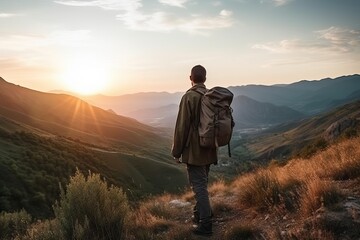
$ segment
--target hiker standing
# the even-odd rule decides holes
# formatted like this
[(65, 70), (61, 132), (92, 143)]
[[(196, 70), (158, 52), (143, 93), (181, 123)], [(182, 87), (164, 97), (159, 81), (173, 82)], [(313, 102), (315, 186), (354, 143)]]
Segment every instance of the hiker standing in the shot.
[(172, 150), (172, 155), (177, 162), (181, 162), (187, 164), (187, 171), (190, 185), (195, 195), (196, 204), (194, 208), (194, 212), (193, 219), (197, 226), (194, 230), (194, 233), (200, 235), (212, 235), (212, 214), (207, 186), (208, 184), (208, 176), (211, 164), (217, 164), (217, 148), (205, 148), (200, 146), (198, 128), (200, 117), (201, 96), (206, 92), (206, 88), (204, 84), (206, 80), (206, 70), (202, 65), (197, 65), (192, 68), (190, 78), (192, 87), (184, 94), (181, 100), (175, 128), (173, 145)]

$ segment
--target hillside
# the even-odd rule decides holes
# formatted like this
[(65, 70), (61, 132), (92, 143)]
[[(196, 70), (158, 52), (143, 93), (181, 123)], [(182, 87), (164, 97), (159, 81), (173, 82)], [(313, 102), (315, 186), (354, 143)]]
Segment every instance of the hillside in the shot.
[(138, 200), (156, 194), (167, 192), (179, 192), (187, 183), (185, 172), (173, 163), (169, 155), (170, 149), (170, 140), (161, 136), (161, 130), (140, 123), (133, 119), (117, 115), (93, 106), (79, 99), (68, 95), (44, 93), (14, 85), (0, 79), (0, 180), (0, 211), (14, 211), (24, 208), (34, 216), (39, 218), (48, 217), (52, 214), (50, 210), (53, 203), (59, 196), (59, 183), (66, 185), (71, 175), (78, 169), (85, 173), (89, 172), (99, 173), (112, 184), (125, 189), (131, 199)]
[[(358, 227), (360, 223), (360, 153), (359, 149), (360, 139), (356, 138), (332, 145), (327, 149), (310, 158), (304, 159), (292, 159), (284, 166), (273, 166), (240, 176), (230, 182), (216, 182), (211, 185), (210, 192), (214, 216), (214, 235), (207, 239), (315, 239), (320, 240), (343, 239), (357, 239), (360, 235), (360, 231)], [(181, 196), (175, 196), (167, 195), (145, 203), (139, 210), (148, 214), (150, 223), (143, 223), (136, 228), (135, 236), (145, 235), (150, 239), (200, 239), (190, 233), (191, 223), (189, 221), (192, 211), (193, 196), (190, 192)], [(168, 225), (164, 230), (160, 230), (162, 225)], [(156, 208), (157, 204), (164, 207)], [(153, 237), (157, 229), (159, 232)], [(172, 218), (175, 214), (177, 219)]]
[(241, 127), (245, 126), (250, 127), (254, 127), (274, 125), (282, 123), (302, 119), (305, 115), (288, 107), (282, 106), (277, 106), (269, 103), (265, 103), (259, 102), (248, 97), (240, 95), (236, 97), (233, 101), (232, 105), (233, 111), (233, 116), (235, 120), (235, 129), (238, 125)]
[(116, 115), (102, 109), (93, 106), (75, 97), (69, 95), (45, 93), (29, 89), (9, 83), (4, 80), (0, 80), (0, 114), (8, 118), (33, 127), (55, 134), (82, 140), (100, 145), (113, 145), (119, 148), (145, 147), (151, 143), (149, 140), (163, 141), (163, 139), (156, 134), (156, 129), (150, 127), (130, 118)]
[(159, 127), (164, 127), (173, 128), (175, 125), (176, 119), (178, 112), (178, 104), (169, 104), (171, 105), (166, 105), (161, 107), (153, 108), (146, 108), (135, 111), (129, 112), (127, 115), (131, 117), (135, 118), (141, 122), (152, 126)]
[[(271, 240), (284, 239), (314, 239), (318, 240), (357, 239), (360, 235), (360, 161), (359, 137), (333, 145), (309, 159), (293, 159), (283, 166), (274, 165), (240, 176), (230, 182), (221, 181), (212, 183), (209, 190), (213, 213), (213, 235), (209, 237), (198, 237), (192, 234), (191, 214), (193, 210), (194, 196), (190, 191), (182, 195), (174, 195), (166, 194), (144, 201), (137, 206), (129, 207), (120, 189), (104, 189), (104, 184), (97, 175), (86, 177), (78, 173), (73, 177), (66, 191), (62, 194), (60, 204), (55, 205), (56, 216), (50, 219), (36, 222), (24, 211), (0, 216), (2, 224), (15, 224), (15, 228), (5, 229), (0, 236), (10, 239), (11, 236), (23, 239), (59, 239), (76, 237), (80, 239), (97, 239), (101, 238), (148, 239), (170, 240), (221, 239), (267, 239)], [(109, 201), (105, 207), (104, 200), (115, 199), (117, 201)], [(89, 197), (84, 201), (84, 195)], [(93, 190), (98, 194), (91, 194)], [(88, 204), (89, 199), (93, 204)]]
[(357, 132), (360, 128), (360, 101), (356, 101), (339, 107), (332, 111), (295, 123), (281, 125), (258, 134), (250, 138), (246, 145), (251, 152), (256, 153), (255, 158), (264, 160), (279, 159), (285, 159), (297, 154), (311, 154), (313, 147), (313, 149), (326, 147), (327, 144), (341, 137), (348, 137)]

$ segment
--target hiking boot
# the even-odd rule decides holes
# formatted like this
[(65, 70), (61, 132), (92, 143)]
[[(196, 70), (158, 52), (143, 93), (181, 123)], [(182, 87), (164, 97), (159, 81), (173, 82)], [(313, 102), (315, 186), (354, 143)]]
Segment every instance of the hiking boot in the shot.
[[(200, 220), (200, 213), (195, 209), (197, 208), (194, 208), (193, 215), (191, 217), (191, 221), (195, 224), (199, 224)], [(212, 211), (211, 210), (211, 214), (210, 218), (213, 218), (214, 216)]]
[(212, 231), (212, 223), (211, 219), (203, 219), (205, 220), (200, 220), (198, 225), (193, 229), (193, 233), (197, 235), (206, 236), (211, 236), (213, 232)]
[(200, 220), (200, 215), (198, 211), (194, 211), (192, 216), (191, 217), (192, 222), (195, 224), (199, 224)]

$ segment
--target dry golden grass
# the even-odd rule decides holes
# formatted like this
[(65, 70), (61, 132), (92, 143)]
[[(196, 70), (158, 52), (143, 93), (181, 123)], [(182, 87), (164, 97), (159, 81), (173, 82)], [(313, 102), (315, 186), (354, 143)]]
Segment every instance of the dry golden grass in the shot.
[(129, 229), (130, 234), (136, 237), (136, 239), (154, 239), (155, 235), (160, 232), (168, 229), (171, 224), (167, 219), (171, 217), (174, 213), (172, 209), (167, 204), (169, 199), (171, 198), (170, 195), (163, 195), (163, 196), (153, 199), (146, 201), (139, 205), (139, 208), (132, 212), (129, 223), (130, 221), (132, 224)]
[[(209, 239), (263, 239), (263, 235), (268, 239), (337, 239), (336, 232), (331, 227), (324, 228), (324, 224), (316, 220), (318, 213), (336, 206), (343, 198), (343, 193), (338, 187), (338, 181), (349, 179), (360, 179), (360, 137), (334, 145), (322, 152), (308, 159), (294, 159), (282, 166), (272, 164), (269, 168), (265, 168), (240, 176), (230, 183), (219, 181), (209, 186), (209, 190), (215, 221), (221, 221), (215, 225), (215, 234)], [(198, 239), (191, 232), (191, 223), (187, 222), (192, 212), (192, 206), (176, 207), (170, 204), (173, 199), (194, 203), (194, 194), (189, 191), (180, 196), (166, 194), (149, 199), (139, 204), (136, 208), (132, 208), (124, 221), (124, 238), (129, 240), (142, 239), (146, 240), (155, 239), (164, 240), (189, 239)], [(39, 236), (43, 239), (53, 239), (57, 231), (52, 231), (50, 235), (46, 232), (52, 229), (53, 222), (43, 222), (28, 230), (27, 239), (34, 239)], [(289, 229), (286, 225), (282, 226), (286, 231), (276, 224), (284, 224), (283, 215), (293, 217), (293, 222), (288, 226), (297, 226)]]
[(210, 196), (219, 195), (227, 195), (231, 194), (230, 188), (229, 187), (225, 182), (224, 180), (220, 180), (211, 184), (208, 189), (209, 193)]
[(310, 179), (305, 183), (304, 188), (301, 194), (300, 203), (300, 209), (304, 216), (308, 216), (315, 212), (322, 207), (330, 207), (335, 204), (340, 200), (342, 196), (339, 189), (332, 182), (319, 179), (320, 178), (313, 178), (315, 179)]
[(254, 207), (259, 210), (271, 210), (272, 207), (282, 205), (288, 210), (300, 208), (299, 210), (307, 215), (319, 208), (324, 204), (328, 206), (337, 202), (342, 198), (340, 192), (336, 187), (333, 180), (341, 180), (352, 179), (360, 176), (360, 139), (357, 138), (334, 145), (326, 150), (308, 159), (294, 159), (284, 166), (273, 166), (267, 169), (261, 169), (255, 172), (241, 176), (232, 183), (232, 188), (237, 192), (239, 203), (247, 207)]
[[(246, 212), (251, 209), (258, 213), (264, 219), (265, 214), (279, 213), (284, 214), (293, 214), (299, 222), (312, 216), (322, 210), (331, 208), (343, 199), (342, 191), (337, 187), (337, 180), (352, 179), (360, 178), (360, 137), (334, 145), (327, 149), (308, 159), (294, 159), (282, 166), (273, 164), (268, 168), (259, 169), (254, 172), (245, 174), (236, 178), (233, 182), (228, 184), (221, 180), (212, 184), (209, 188), (213, 210), (216, 216), (239, 216), (244, 218), (237, 223), (228, 223), (221, 234), (216, 236), (226, 237), (226, 239), (250, 238), (261, 233), (268, 226), (254, 226), (253, 221), (240, 214), (236, 211)], [(133, 216), (137, 216), (134, 222), (138, 233), (151, 231), (145, 237), (141, 238), (137, 234), (137, 239), (189, 239), (194, 239), (188, 225), (180, 224), (178, 217), (192, 211), (190, 206), (184, 209), (175, 209), (170, 207), (168, 203), (174, 199), (182, 199), (183, 201), (194, 202), (194, 194), (189, 191), (181, 196), (163, 195), (141, 205)], [(282, 233), (271, 231), (264, 234), (271, 239), (301, 239), (305, 238), (312, 239), (336, 239), (333, 234), (315, 222), (308, 230), (299, 228)]]

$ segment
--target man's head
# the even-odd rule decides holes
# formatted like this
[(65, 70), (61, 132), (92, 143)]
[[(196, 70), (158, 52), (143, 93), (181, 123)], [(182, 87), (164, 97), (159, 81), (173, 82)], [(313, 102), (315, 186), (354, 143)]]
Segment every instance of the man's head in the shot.
[(190, 80), (194, 83), (204, 83), (206, 80), (206, 70), (203, 66), (199, 65), (197, 65), (193, 67), (191, 71)]

